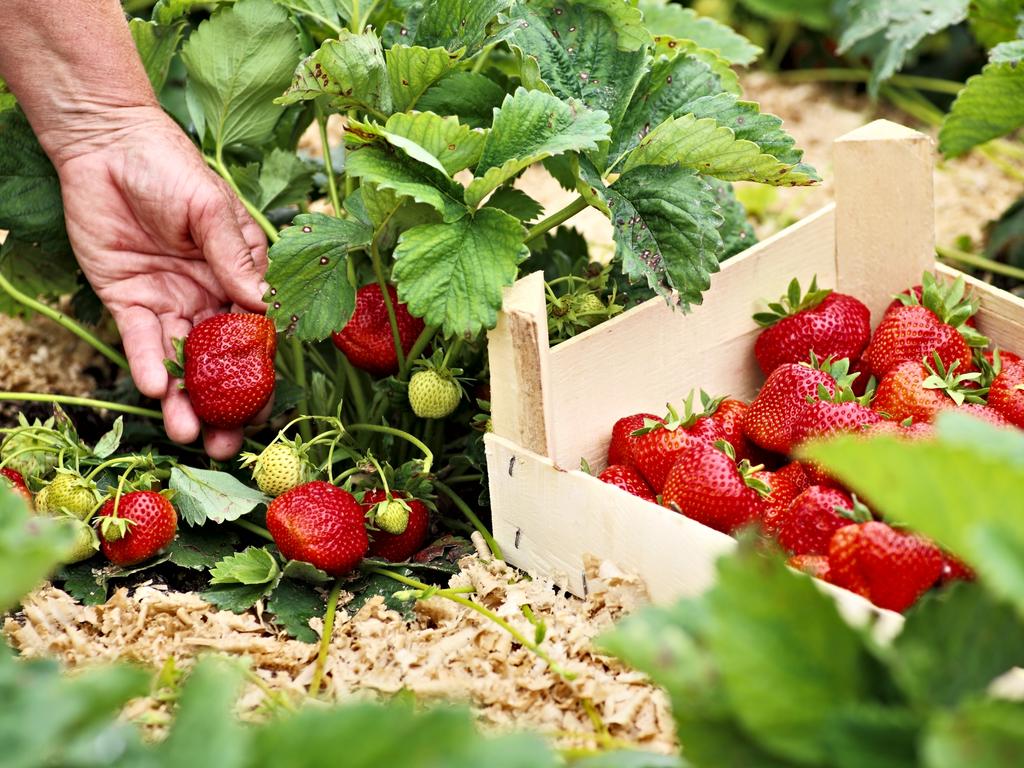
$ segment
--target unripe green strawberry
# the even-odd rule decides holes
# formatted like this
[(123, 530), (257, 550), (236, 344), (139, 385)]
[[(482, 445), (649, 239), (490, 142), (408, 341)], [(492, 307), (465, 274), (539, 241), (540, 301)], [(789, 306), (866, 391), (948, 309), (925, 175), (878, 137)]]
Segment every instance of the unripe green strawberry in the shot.
[(61, 524), (70, 528), (74, 533), (75, 538), (72, 547), (64, 556), (62, 562), (68, 566), (85, 560), (93, 556), (99, 551), (100, 545), (96, 531), (92, 526), (75, 517), (65, 515), (58, 519)]
[(243, 466), (253, 465), (253, 478), (260, 490), (271, 497), (276, 497), (308, 481), (310, 473), (308, 464), (300, 450), (291, 441), (271, 444), (260, 455), (247, 454), (243, 462)]
[(47, 515), (51, 513), (49, 502), (50, 491), (49, 486), (45, 486), (37, 493), (34, 502), (34, 506), (36, 513), (43, 515)]
[(52, 446), (40, 440), (31, 433), (15, 431), (9, 434), (0, 447), (0, 461), (4, 462), (5, 466), (20, 473), (24, 478), (37, 477), (41, 478), (47, 476), (56, 465), (58, 453)]
[(96, 506), (98, 500), (92, 483), (78, 475), (71, 472), (61, 471), (47, 487), (49, 492), (47, 498), (47, 512), (51, 514), (61, 512), (66, 512), (80, 519), (85, 519)]
[(407, 504), (398, 498), (391, 498), (380, 502), (375, 509), (374, 517), (377, 528), (386, 533), (396, 535), (404, 533), (409, 523), (409, 510)]
[[(577, 315), (595, 315), (605, 313), (607, 309), (605, 305), (598, 296), (592, 293), (586, 293), (578, 297), (575, 309)], [(593, 317), (588, 318), (592, 323), (596, 323), (598, 318)]]
[(410, 380), (408, 394), (411, 407), (418, 417), (438, 419), (449, 416), (457, 407), (462, 395), (461, 386), (450, 376), (433, 369), (426, 369), (415, 373)]

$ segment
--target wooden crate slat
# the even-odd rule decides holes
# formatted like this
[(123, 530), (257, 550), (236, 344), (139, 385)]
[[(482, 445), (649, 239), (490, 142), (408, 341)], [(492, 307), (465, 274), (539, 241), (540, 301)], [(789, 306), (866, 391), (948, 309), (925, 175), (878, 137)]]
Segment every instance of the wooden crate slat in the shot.
[(1024, 299), (1014, 295), (945, 265), (938, 265), (937, 272), (940, 276), (948, 280), (954, 280), (958, 277), (963, 277), (967, 285), (968, 292), (980, 300), (980, 310), (976, 317), (979, 331), (989, 337), (993, 344), (999, 348), (1024, 354)]

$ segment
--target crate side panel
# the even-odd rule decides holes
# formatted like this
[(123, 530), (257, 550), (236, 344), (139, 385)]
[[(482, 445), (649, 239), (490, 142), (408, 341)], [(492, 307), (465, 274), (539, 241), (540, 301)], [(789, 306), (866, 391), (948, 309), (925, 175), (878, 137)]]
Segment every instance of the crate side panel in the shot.
[(662, 414), (668, 401), (678, 405), (692, 388), (702, 388), (710, 393), (751, 399), (763, 381), (752, 350), (759, 329), (750, 316), (764, 307), (764, 300), (779, 297), (794, 276), (806, 285), (815, 274), (821, 286), (832, 286), (835, 280), (834, 206), (829, 206), (725, 263), (700, 304), (688, 314), (669, 308), (662, 299), (654, 299), (550, 350), (550, 428), (556, 450), (548, 453), (559, 467), (576, 468), (583, 457), (596, 469), (604, 466), (611, 426), (619, 416), (645, 411)]
[(1001, 349), (1024, 355), (1024, 299), (947, 266), (939, 265), (937, 269), (938, 274), (948, 280), (953, 280), (962, 276), (967, 284), (968, 292), (980, 300), (980, 309), (976, 318), (979, 331), (990, 338), (993, 344)]

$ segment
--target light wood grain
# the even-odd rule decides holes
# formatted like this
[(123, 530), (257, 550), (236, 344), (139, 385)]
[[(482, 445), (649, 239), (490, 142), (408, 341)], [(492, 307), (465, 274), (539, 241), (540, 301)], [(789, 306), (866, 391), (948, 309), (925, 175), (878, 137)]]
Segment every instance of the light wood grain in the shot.
[(834, 143), (834, 166), (835, 170), (837, 290), (856, 296), (868, 306), (876, 325), (894, 293), (920, 282), (922, 273), (933, 270), (935, 264), (933, 182), (934, 153), (932, 140), (924, 134), (885, 120), (877, 120), (842, 137)]

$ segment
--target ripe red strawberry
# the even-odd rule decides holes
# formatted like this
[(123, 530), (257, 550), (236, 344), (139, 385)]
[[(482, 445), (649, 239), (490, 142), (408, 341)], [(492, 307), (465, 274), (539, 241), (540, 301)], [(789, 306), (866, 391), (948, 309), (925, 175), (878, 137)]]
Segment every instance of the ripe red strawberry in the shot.
[(871, 408), (896, 422), (911, 419), (915, 422), (931, 422), (939, 412), (967, 402), (983, 402), (978, 394), (965, 386), (977, 380), (981, 374), (977, 372), (956, 375), (958, 365), (947, 371), (936, 354), (933, 367), (925, 362), (906, 361), (894, 367), (880, 380)]
[[(196, 414), (204, 423), (218, 428), (233, 429), (245, 425), (268, 403), (273, 391), (275, 378), (274, 359), (277, 338), (273, 322), (260, 314), (220, 314), (203, 321), (193, 328), (184, 343), (184, 385)], [(181, 369), (172, 362), (167, 365), (173, 374), (179, 374)]]
[(998, 349), (984, 351), (983, 355), (984, 359), (991, 365), (996, 365), (996, 355), (998, 354), (1000, 365), (1008, 363), (1019, 363), (1024, 362), (1020, 356), (1012, 352)]
[[(921, 303), (923, 295), (923, 286), (918, 284), (900, 293), (887, 307), (886, 312), (899, 306), (911, 303)], [(965, 321), (966, 325), (973, 327), (976, 325), (973, 315)]]
[(282, 554), (287, 558), (308, 562), (334, 576), (339, 576), (355, 568), (368, 551), (369, 541), (364, 522), (364, 509), (351, 494), (324, 481), (312, 481), (292, 489), (273, 500), (267, 509), (267, 527)]
[(629, 465), (633, 464), (633, 446), (637, 439), (632, 433), (643, 428), (646, 421), (663, 423), (663, 419), (652, 414), (641, 413), (619, 418), (613, 426), (608, 452), (608, 466), (622, 464)]
[(1015, 426), (999, 412), (990, 406), (968, 403), (956, 409), (960, 412), (969, 414), (990, 424), (997, 427), (1010, 427)]
[(854, 394), (858, 397), (864, 397), (869, 391), (873, 392), (877, 384), (876, 380), (872, 375), (869, 366), (864, 362), (862, 358), (858, 358), (856, 362), (852, 362), (849, 368), (849, 373), (851, 380), (849, 385)]
[(175, 537), (177, 526), (177, 514), (170, 501), (159, 493), (152, 491), (134, 491), (121, 496), (115, 513), (115, 499), (108, 499), (97, 514), (101, 552), (113, 563), (120, 566), (128, 566), (150, 559), (169, 546)]
[(942, 585), (956, 580), (966, 581), (972, 581), (976, 578), (974, 571), (961, 560), (950, 553), (943, 551), (943, 565), (940, 578)]
[(708, 417), (720, 427), (725, 440), (733, 446), (737, 460), (747, 459), (754, 463), (756, 449), (747, 438), (743, 430), (743, 419), (749, 408), (748, 403), (732, 398), (715, 400), (716, 405), (708, 411)]
[[(428, 509), (422, 500), (411, 498), (406, 492), (394, 491), (391, 497), (405, 500), (408, 511), (408, 523), (403, 533), (393, 534), (378, 530), (370, 532), (369, 556), (379, 558), (393, 562), (406, 562), (424, 547), (428, 535), (430, 518)], [(370, 513), (375, 505), (386, 500), (387, 496), (382, 489), (373, 489), (366, 492), (362, 502), (364, 513)]]
[(790, 567), (803, 572), (811, 576), (825, 581), (829, 580), (829, 561), (827, 555), (796, 555), (788, 558), (787, 563)]
[(927, 422), (915, 422), (908, 424), (892, 421), (882, 421), (864, 428), (862, 435), (866, 437), (871, 437), (877, 435), (885, 435), (910, 440), (930, 439), (934, 435), (934, 428), (932, 424)]
[(31, 505), (33, 497), (21, 473), (13, 469), (4, 467), (6, 468), (0, 469), (0, 485), (6, 485), (23, 498)]
[(882, 417), (857, 400), (849, 389), (844, 389), (832, 397), (825, 391), (819, 392), (819, 398), (807, 403), (793, 427), (791, 443), (794, 448), (811, 439), (822, 438), (834, 434), (856, 432), (869, 425), (882, 421)]
[[(398, 361), (391, 324), (381, 288), (377, 283), (370, 283), (357, 290), (355, 310), (351, 318), (342, 330), (331, 335), (336, 347), (343, 352), (353, 365), (381, 378), (398, 372)], [(423, 319), (412, 317), (405, 304), (398, 302), (397, 291), (393, 285), (388, 284), (388, 293), (394, 309), (403, 352), (407, 355), (425, 326)]]
[(1018, 428), (1024, 429), (1024, 363), (1009, 361), (1003, 356), (1000, 370), (990, 386), (988, 397), (988, 406)]
[(790, 284), (786, 295), (779, 302), (768, 305), (772, 312), (754, 314), (754, 320), (765, 328), (755, 341), (755, 354), (762, 370), (766, 376), (782, 364), (806, 362), (812, 352), (822, 359), (827, 357), (856, 359), (866, 346), (871, 334), (870, 311), (864, 304), (854, 297), (827, 290), (818, 290), (815, 277), (806, 295), (802, 295), (798, 281), (794, 279)]
[(650, 487), (636, 469), (632, 466), (619, 464), (609, 466), (597, 476), (599, 480), (622, 489), (633, 495), (649, 501), (656, 501), (656, 497)]
[(732, 533), (743, 526), (761, 518), (765, 503), (763, 497), (769, 493), (769, 488), (756, 478), (748, 462), (736, 463), (735, 459), (719, 447), (702, 440), (695, 440), (690, 449), (680, 457), (672, 467), (662, 493), (663, 504), (703, 524), (725, 533)]
[(694, 436), (677, 424), (656, 424), (636, 439), (633, 445), (633, 464), (655, 493), (661, 493), (670, 470), (677, 459), (696, 443), (707, 444), (706, 440)]
[(922, 537), (897, 531), (882, 522), (871, 521), (847, 526), (835, 532), (829, 546), (829, 578), (833, 583), (864, 595), (879, 607), (901, 612), (906, 610), (940, 578), (943, 568), (943, 555), (939, 548)]
[[(792, 555), (828, 555), (830, 541), (835, 531), (850, 524), (855, 517), (862, 521), (871, 520), (870, 513), (861, 505), (855, 505), (854, 500), (844, 491), (831, 487), (819, 485), (811, 485), (794, 500), (787, 514), (783, 519), (778, 536), (779, 543)], [(846, 516), (840, 512), (850, 513), (853, 517)]]
[(770, 494), (764, 498), (764, 506), (761, 519), (762, 529), (767, 536), (776, 536), (793, 502), (811, 484), (800, 462), (793, 462), (773, 472), (763, 471), (754, 474), (770, 488)]
[(902, 304), (887, 311), (864, 352), (863, 359), (875, 376), (881, 377), (901, 363), (908, 361), (919, 361), (937, 354), (948, 371), (957, 363), (959, 372), (970, 372), (973, 368), (971, 346), (986, 346), (987, 340), (965, 322), (977, 311), (977, 302), (964, 299), (964, 281), (960, 279), (946, 286), (940, 286), (932, 274), (926, 273), (920, 302), (916, 297), (904, 295)]
[(837, 376), (842, 383), (848, 383), (846, 373), (848, 362), (844, 360), (833, 363), (826, 361), (818, 366), (802, 363), (798, 364), (788, 363), (778, 367), (769, 376), (761, 390), (750, 406), (742, 421), (745, 435), (760, 447), (777, 453), (788, 454), (791, 450), (793, 429), (807, 404), (808, 397), (817, 395), (819, 386), (823, 387), (827, 393), (834, 394), (837, 390)]

